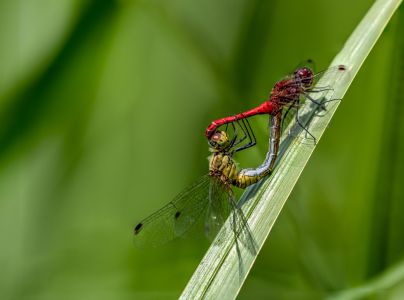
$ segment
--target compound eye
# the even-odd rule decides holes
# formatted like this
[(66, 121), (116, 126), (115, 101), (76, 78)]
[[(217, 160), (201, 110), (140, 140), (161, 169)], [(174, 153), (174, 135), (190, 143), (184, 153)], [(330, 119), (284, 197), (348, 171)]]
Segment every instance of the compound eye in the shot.
[(211, 137), (209, 140), (209, 144), (214, 148), (217, 148), (219, 145), (221, 141), (221, 136), (222, 136), (221, 132), (215, 132)]
[(217, 140), (220, 139), (221, 135), (221, 133), (219, 132), (215, 132), (212, 137), (213, 140)]
[(305, 68), (301, 68), (295, 71), (295, 75), (294, 73), (296, 79), (301, 81), (304, 85), (311, 85), (313, 80), (313, 75), (312, 71), (308, 68), (304, 67)]
[(210, 140), (213, 142), (217, 143), (221, 138), (221, 133), (219, 132), (215, 132), (212, 136)]

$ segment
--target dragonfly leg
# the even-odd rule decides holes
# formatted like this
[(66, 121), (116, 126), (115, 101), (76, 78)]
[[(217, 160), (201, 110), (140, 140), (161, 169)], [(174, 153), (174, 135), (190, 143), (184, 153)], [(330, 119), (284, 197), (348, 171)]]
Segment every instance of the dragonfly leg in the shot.
[[(231, 124), (233, 129), (234, 135), (230, 143), (229, 149), (230, 148), (232, 148), (237, 139), (238, 135), (238, 132), (236, 127), (232, 121)], [(227, 130), (227, 126), (226, 124), (226, 128)]]
[(295, 103), (293, 103), (293, 104), (289, 106), (282, 118), (281, 128), (281, 132), (283, 131), (284, 127), (284, 123), (288, 114), (294, 106)]
[(317, 142), (317, 140), (315, 136), (301, 123), (299, 118), (298, 107), (296, 107), (296, 114), (295, 119), (298, 125), (306, 132), (306, 137), (308, 133), (308, 135), (310, 135), (314, 142), (315, 145)]
[(304, 93), (305, 97), (311, 101), (311, 102), (316, 104), (321, 110), (326, 110), (324, 103), (324, 101), (320, 101), (316, 100), (309, 95), (308, 93)]
[(242, 119), (241, 121), (244, 126), (245, 129), (249, 140), (249, 143), (234, 150), (237, 152), (244, 150), (253, 146), (256, 145), (256, 138), (249, 122), (247, 118), (246, 119)]
[(236, 146), (245, 140), (248, 136), (246, 130), (242, 124), (241, 125), (240, 120), (235, 120), (236, 124), (240, 127), (243, 133), (243, 135), (240, 139), (235, 142), (233, 146)]
[(305, 93), (304, 93), (307, 98), (308, 99), (312, 102), (319, 106), (321, 110), (326, 110), (325, 106), (324, 104), (329, 102), (336, 101), (340, 101), (343, 99), (341, 98), (330, 99), (322, 101), (318, 101), (312, 98), (309, 94)]
[[(247, 120), (247, 126), (246, 123), (244, 120), (245, 119), (239, 119), (235, 121), (236, 123), (241, 129), (243, 133), (243, 136), (233, 144), (233, 147), (236, 146), (242, 142), (247, 138), (249, 138), (249, 140), (248, 145), (249, 145), (253, 142), (251, 136), (250, 132), (251, 130), (253, 138), (255, 139), (255, 137)], [(250, 127), (250, 130), (249, 129)]]
[(307, 92), (318, 92), (329, 91), (334, 90), (333, 88), (329, 86), (325, 86), (321, 87), (319, 86), (318, 86), (304, 90)]
[(321, 102), (322, 104), (334, 101), (340, 101), (343, 99), (341, 98), (336, 98), (332, 99), (329, 99)]
[(256, 143), (256, 138), (254, 134), (253, 130), (248, 120), (249, 119), (246, 119), (244, 120), (247, 125), (246, 128), (248, 133), (248, 131), (249, 131), (251, 135), (251, 137), (249, 136), (250, 138), (250, 142), (254, 145), (252, 145), (253, 147)]

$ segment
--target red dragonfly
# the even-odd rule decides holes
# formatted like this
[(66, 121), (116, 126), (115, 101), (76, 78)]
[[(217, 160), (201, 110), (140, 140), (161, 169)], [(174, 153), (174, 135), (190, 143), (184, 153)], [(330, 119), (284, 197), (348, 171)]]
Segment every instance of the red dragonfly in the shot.
[[(337, 71), (337, 72), (346, 70), (346, 66), (342, 65), (339, 65), (315, 74), (311, 68), (306, 66), (304, 67), (298, 68), (291, 74), (276, 83), (270, 94), (269, 99), (257, 107), (254, 108), (245, 112), (213, 121), (207, 128), (205, 134), (208, 139), (214, 134), (218, 127), (227, 124), (236, 122), (237, 123), (252, 116), (262, 114), (271, 114), (273, 121), (276, 116), (276, 121), (280, 121), (282, 117), (282, 110), (286, 108), (283, 118), (287, 115), (292, 108), (296, 109), (296, 121), (303, 130), (312, 137), (315, 142), (315, 138), (301, 123), (298, 117), (298, 112), (300, 100), (302, 97), (306, 98), (320, 107), (323, 107), (324, 103), (335, 99), (320, 102), (312, 97), (310, 93), (324, 92), (333, 89), (330, 87), (315, 87), (315, 84), (322, 75)], [(238, 148), (234, 151), (239, 151), (255, 145), (255, 139), (250, 139), (249, 143), (245, 144), (241, 147)], [(279, 132), (275, 135), (280, 136)]]

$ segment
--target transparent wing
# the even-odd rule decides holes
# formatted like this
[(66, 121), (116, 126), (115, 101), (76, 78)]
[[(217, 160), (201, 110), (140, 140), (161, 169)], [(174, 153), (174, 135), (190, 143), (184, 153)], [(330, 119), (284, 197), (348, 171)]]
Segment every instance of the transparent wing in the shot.
[(207, 237), (212, 240), (217, 234), (217, 233), (221, 228), (228, 217), (230, 216), (231, 229), (234, 235), (235, 243), (239, 242), (245, 246), (252, 254), (256, 254), (257, 250), (257, 246), (255, 241), (249, 228), (247, 220), (242, 211), (238, 206), (231, 188), (223, 184), (219, 179), (212, 177), (209, 192), (209, 203), (205, 223), (205, 229)]
[(291, 70), (290, 74), (293, 74), (294, 71), (299, 68), (307, 67), (314, 71), (315, 72), (317, 71), (316, 64), (314, 60), (310, 58), (303, 60), (299, 62), (299, 64), (295, 66), (293, 70)]
[(184, 234), (198, 219), (207, 208), (208, 200), (210, 176), (206, 174), (184, 190), (179, 194), (169, 203), (139, 223), (134, 228), (134, 241), (135, 245), (140, 247), (157, 246), (165, 243)]
[(243, 212), (240, 207), (236, 204), (235, 197), (231, 191), (229, 194), (229, 201), (232, 208), (231, 223), (232, 228), (235, 238), (236, 243), (239, 241), (245, 246), (252, 255), (256, 255), (258, 247), (249, 227), (248, 222)]
[[(313, 86), (315, 86), (319, 80), (323, 77), (333, 76), (336, 73), (340, 73), (346, 71), (346, 66), (342, 65), (336, 65), (326, 69), (318, 72), (313, 74), (313, 75), (308, 77), (304, 77), (299, 80), (293, 80), (295, 81), (289, 83), (287, 86), (296, 86), (300, 85), (302, 81), (310, 79), (312, 79), (313, 83)], [(315, 90), (327, 88), (328, 87), (317, 87), (309, 90), (315, 91)], [(305, 64), (301, 67), (305, 66), (313, 70), (313, 66), (309, 64)], [(290, 75), (289, 75), (291, 79), (294, 76)]]
[(225, 186), (221, 180), (215, 177), (211, 177), (209, 191), (209, 195), (208, 208), (205, 221), (205, 233), (209, 240), (213, 240), (217, 234), (230, 214), (231, 208), (229, 204), (228, 197), (228, 192)]

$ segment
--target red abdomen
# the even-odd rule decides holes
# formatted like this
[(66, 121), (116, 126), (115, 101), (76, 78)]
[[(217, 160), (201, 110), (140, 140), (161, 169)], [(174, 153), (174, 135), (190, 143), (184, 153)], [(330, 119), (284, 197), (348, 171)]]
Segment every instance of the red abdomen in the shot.
[(232, 116), (216, 120), (211, 123), (206, 130), (205, 135), (209, 138), (215, 131), (219, 126), (233, 122), (237, 120), (248, 118), (255, 115), (262, 114), (266, 114), (273, 115), (277, 113), (281, 107), (276, 103), (275, 103), (270, 100), (266, 101), (259, 106), (245, 112)]

